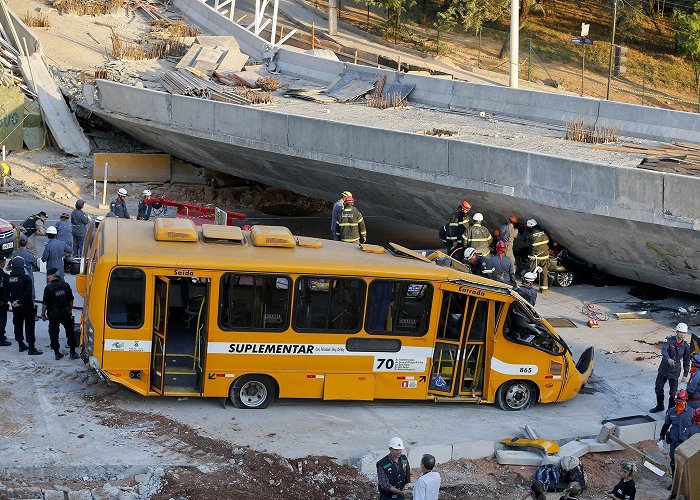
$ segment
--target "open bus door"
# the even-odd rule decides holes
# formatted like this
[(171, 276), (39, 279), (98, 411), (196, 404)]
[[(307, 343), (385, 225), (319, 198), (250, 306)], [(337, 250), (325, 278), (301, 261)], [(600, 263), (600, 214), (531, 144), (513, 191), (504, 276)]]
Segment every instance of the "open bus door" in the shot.
[(459, 286), (448, 285), (443, 287), (439, 322), (429, 383), (429, 394), (436, 396), (438, 399), (458, 397), (463, 400), (480, 400), (483, 395), (486, 346), (486, 335), (489, 313), (489, 300), (461, 293)]
[(154, 320), (150, 388), (160, 395), (201, 395), (203, 390), (203, 360), (205, 356), (207, 303), (210, 278), (176, 277), (157, 276), (155, 286), (154, 309)]

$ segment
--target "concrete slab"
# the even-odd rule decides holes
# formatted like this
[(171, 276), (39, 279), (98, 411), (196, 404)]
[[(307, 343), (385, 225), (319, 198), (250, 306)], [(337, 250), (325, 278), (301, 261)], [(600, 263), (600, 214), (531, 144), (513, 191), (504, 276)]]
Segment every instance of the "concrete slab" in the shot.
[(573, 456), (578, 458), (584, 455), (589, 452), (589, 447), (587, 443), (580, 441), (574, 440), (561, 446), (558, 454), (560, 457), (569, 456)]
[[(495, 455), (495, 442), (488, 440), (481, 440), (477, 441), (454, 443), (452, 446), (452, 460), (463, 459), (477, 459), (491, 457)], [(502, 446), (499, 442), (498, 444)]]
[(630, 444), (648, 440), (655, 440), (658, 436), (657, 427), (656, 422), (650, 422), (644, 423), (630, 425), (618, 426), (616, 430), (616, 437), (617, 437), (624, 442)]
[(542, 465), (543, 459), (543, 455), (534, 452), (514, 450), (498, 450), (495, 455), (497, 463), (504, 465), (513, 465), (536, 466)]
[(624, 447), (614, 442), (609, 440), (605, 443), (600, 443), (597, 439), (591, 438), (585, 438), (580, 441), (586, 444), (589, 448), (590, 453), (608, 452), (617, 451), (621, 451), (625, 449)]
[(407, 456), (412, 467), (419, 466), (421, 459), (424, 454), (430, 454), (434, 456), (437, 463), (444, 463), (452, 460), (452, 452), (453, 448), (452, 445), (447, 444), (445, 445), (435, 445), (413, 446), (407, 449)]
[(43, 490), (43, 499), (46, 500), (65, 500), (65, 496), (64, 491), (58, 490)]

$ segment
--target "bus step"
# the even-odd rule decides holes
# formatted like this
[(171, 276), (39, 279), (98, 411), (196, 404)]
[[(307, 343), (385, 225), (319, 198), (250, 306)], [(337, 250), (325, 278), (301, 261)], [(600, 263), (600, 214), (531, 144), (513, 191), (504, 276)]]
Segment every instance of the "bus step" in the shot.
[(470, 396), (455, 396), (451, 397), (439, 396), (434, 397), (435, 402), (446, 403), (454, 403), (473, 402), (477, 403), (486, 402), (483, 398), (478, 396), (474, 397)]

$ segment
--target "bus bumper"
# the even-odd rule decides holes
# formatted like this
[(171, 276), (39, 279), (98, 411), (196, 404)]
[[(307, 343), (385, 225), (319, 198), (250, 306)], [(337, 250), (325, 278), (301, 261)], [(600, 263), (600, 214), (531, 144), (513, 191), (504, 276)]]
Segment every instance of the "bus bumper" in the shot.
[(557, 401), (564, 401), (572, 398), (577, 395), (591, 376), (594, 366), (594, 350), (592, 346), (584, 351), (580, 357), (574, 369), (570, 370), (570, 374)]

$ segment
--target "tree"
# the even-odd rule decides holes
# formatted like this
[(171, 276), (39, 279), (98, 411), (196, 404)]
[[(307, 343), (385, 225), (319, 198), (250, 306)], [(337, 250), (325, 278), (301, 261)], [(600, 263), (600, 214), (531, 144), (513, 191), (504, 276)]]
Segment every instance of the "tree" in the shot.
[(396, 38), (400, 23), (401, 14), (409, 8), (416, 4), (416, 0), (368, 0), (365, 2), (369, 5), (375, 5), (384, 8), (387, 12), (387, 28), (389, 28), (393, 25), (395, 30), (394, 37)]
[(700, 0), (695, 5), (694, 12), (689, 14), (678, 10), (674, 10), (673, 15), (673, 20), (677, 30), (676, 37), (677, 46), (679, 50), (691, 63), (693, 67), (695, 75), (695, 84), (700, 90)]
[(438, 56), (440, 53), (440, 34), (443, 32), (453, 30), (457, 23), (454, 10), (451, 8), (444, 11), (438, 12), (436, 15), (436, 19), (433, 24), (433, 25), (437, 31), (437, 35), (436, 52)]

